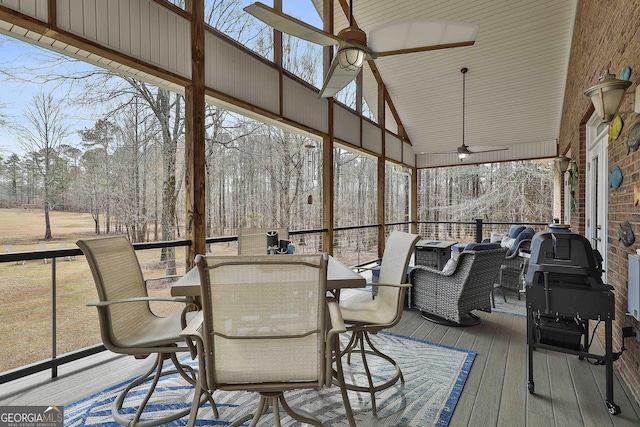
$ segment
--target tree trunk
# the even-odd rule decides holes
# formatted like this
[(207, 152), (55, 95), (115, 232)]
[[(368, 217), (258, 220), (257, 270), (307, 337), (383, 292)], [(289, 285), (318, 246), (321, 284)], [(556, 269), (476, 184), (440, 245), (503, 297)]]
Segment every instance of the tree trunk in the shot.
[(44, 239), (47, 240), (51, 240), (52, 238), (50, 219), (49, 208), (49, 204), (48, 200), (45, 200), (44, 206), (45, 224), (45, 232)]

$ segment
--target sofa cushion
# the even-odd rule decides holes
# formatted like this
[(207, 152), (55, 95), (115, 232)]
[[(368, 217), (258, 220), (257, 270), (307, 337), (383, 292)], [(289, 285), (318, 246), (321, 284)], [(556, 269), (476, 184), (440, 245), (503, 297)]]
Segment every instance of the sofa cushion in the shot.
[(525, 230), (526, 227), (523, 225), (512, 225), (510, 229), (508, 235), (508, 237), (512, 238), (516, 238), (521, 232)]

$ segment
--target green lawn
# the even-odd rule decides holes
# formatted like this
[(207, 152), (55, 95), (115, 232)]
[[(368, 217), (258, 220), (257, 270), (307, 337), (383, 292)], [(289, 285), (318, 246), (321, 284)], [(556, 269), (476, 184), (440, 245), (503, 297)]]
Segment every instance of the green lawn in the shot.
[[(0, 346), (2, 354), (0, 358), (0, 372), (16, 368), (51, 357), (52, 353), (52, 264), (38, 261), (28, 261), (23, 264), (0, 263)], [(56, 338), (58, 355), (92, 345), (100, 343), (100, 337), (96, 309), (85, 305), (89, 302), (97, 300), (97, 295), (85, 257), (80, 256), (70, 262), (59, 258), (56, 263), (56, 311), (57, 319)], [(90, 215), (65, 212), (52, 212), (51, 219), (54, 241), (44, 241), (44, 215), (42, 210), (28, 209), (0, 209), (0, 249), (5, 250), (10, 245), (12, 251), (30, 251), (40, 249), (57, 249), (64, 245), (68, 248), (75, 248), (77, 239), (100, 237), (93, 233), (93, 221)], [(159, 249), (136, 252), (146, 277), (158, 277), (163, 275)], [(168, 295), (170, 284), (155, 282), (150, 294)], [(176, 248), (176, 255), (179, 271), (184, 271), (184, 248)], [(165, 305), (153, 307), (160, 313), (168, 313), (171, 309)]]

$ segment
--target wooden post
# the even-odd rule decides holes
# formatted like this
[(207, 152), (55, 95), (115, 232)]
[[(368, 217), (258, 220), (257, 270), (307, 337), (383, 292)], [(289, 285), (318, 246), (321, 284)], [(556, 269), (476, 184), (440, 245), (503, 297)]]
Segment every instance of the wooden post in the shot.
[[(323, 197), (322, 204), (322, 226), (327, 230), (323, 235), (323, 251), (332, 255), (334, 242), (334, 181), (333, 168), (334, 128), (333, 124), (334, 116), (334, 106), (333, 97), (328, 100), (328, 136), (323, 138), (322, 155), (322, 193)], [(333, 34), (333, 1), (328, 0), (324, 0), (323, 4), (324, 30)], [(324, 47), (323, 64), (324, 71), (323, 75), (326, 76), (330, 68), (333, 57), (333, 46)]]
[(185, 87), (185, 187), (186, 223), (185, 228), (186, 238), (191, 240), (192, 244), (187, 248), (186, 261), (187, 270), (193, 267), (195, 255), (205, 253), (206, 230), (205, 211), (206, 190), (205, 185), (205, 141), (204, 60), (204, 36), (205, 32), (204, 19), (204, 0), (190, 0), (188, 4), (191, 15), (191, 53), (192, 75), (191, 84)]
[(413, 234), (418, 234), (418, 182), (418, 176), (417, 178), (418, 168), (413, 167), (411, 171), (410, 194), (410, 221), (412, 222), (410, 230)]
[(386, 131), (385, 120), (385, 88), (383, 83), (378, 83), (378, 120), (382, 135), (382, 154), (378, 157), (377, 172), (377, 214), (379, 226), (378, 229), (378, 257), (382, 258), (384, 251), (386, 239), (385, 214), (385, 181), (386, 177), (385, 170)]

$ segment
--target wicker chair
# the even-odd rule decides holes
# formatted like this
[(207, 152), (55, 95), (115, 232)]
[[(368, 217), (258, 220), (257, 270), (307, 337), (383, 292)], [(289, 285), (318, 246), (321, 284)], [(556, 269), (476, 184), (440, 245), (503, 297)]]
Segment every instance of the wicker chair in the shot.
[[(178, 373), (191, 385), (195, 385), (196, 371), (187, 365), (181, 365), (176, 357), (177, 353), (195, 350), (180, 334), (189, 319), (195, 316), (196, 312), (187, 310), (193, 305), (200, 306), (192, 299), (164, 297), (148, 297), (146, 286), (133, 246), (124, 236), (87, 240), (78, 240), (77, 244), (85, 255), (92, 273), (100, 302), (87, 304), (98, 308), (101, 335), (103, 343), (107, 349), (119, 354), (131, 355), (138, 359), (145, 358), (152, 354), (157, 354), (155, 362), (149, 371), (130, 383), (116, 398), (112, 405), (112, 415), (115, 421), (122, 425), (149, 426), (168, 423), (185, 416), (190, 412), (190, 407), (184, 410), (168, 413), (153, 420), (147, 416), (141, 421), (146, 406), (161, 376)], [(129, 392), (138, 386), (150, 381), (150, 387), (133, 417), (121, 412), (123, 404)], [(149, 301), (175, 302), (183, 306), (182, 314), (163, 317), (157, 316), (150, 310)], [(209, 392), (198, 396), (197, 403), (198, 407), (208, 399), (217, 417), (217, 408)], [(169, 358), (176, 369), (163, 372), (163, 362)]]
[(289, 234), (287, 228), (242, 228), (238, 230), (238, 255), (267, 255), (267, 237), (266, 233), (273, 230), (278, 231), (278, 239), (288, 239)]
[[(367, 392), (371, 395), (372, 411), (376, 413), (375, 392), (391, 387), (399, 379), (404, 382), (401, 370), (395, 361), (390, 357), (380, 352), (370, 341), (368, 334), (392, 327), (400, 321), (403, 311), (406, 289), (410, 287), (406, 282), (408, 264), (420, 236), (403, 232), (393, 231), (387, 240), (380, 268), (378, 288), (378, 295), (374, 300), (363, 302), (340, 302), (340, 308), (344, 322), (348, 325), (347, 329), (353, 333), (351, 339), (341, 354), (350, 356), (354, 350), (360, 353), (367, 376), (368, 386), (362, 386), (355, 384), (345, 384), (348, 389), (356, 391)], [(367, 354), (385, 359), (395, 367), (395, 376), (377, 384), (374, 384), (366, 358)], [(366, 343), (370, 349), (364, 348)]]
[(442, 271), (424, 266), (415, 266), (410, 274), (412, 286), (412, 305), (421, 311), (424, 318), (433, 322), (454, 326), (468, 326), (480, 323), (480, 318), (471, 312), (477, 309), (491, 312), (491, 293), (498, 278), (501, 265), (507, 252), (507, 248), (491, 249), (492, 250), (464, 251), (459, 254), (455, 268), (451, 271)]
[[(231, 426), (238, 426), (252, 418), (251, 426), (255, 426), (261, 417), (273, 408), (274, 425), (280, 426), (279, 405), (295, 420), (317, 426), (323, 426), (308, 414), (290, 407), (283, 396), (285, 391), (299, 389), (311, 389), (332, 385), (333, 367), (339, 334), (346, 331), (337, 302), (326, 297), (326, 275), (328, 258), (324, 255), (256, 256), (195, 256), (201, 283), (202, 314), (191, 322), (183, 332), (184, 337), (192, 337), (196, 342), (200, 371), (197, 388), (201, 393), (217, 390), (239, 390), (260, 393), (260, 400), (255, 412), (238, 419)], [(341, 364), (338, 359), (335, 373), (340, 381), (345, 410), (351, 426), (356, 426), (345, 388)], [(197, 391), (188, 425), (193, 426), (197, 418), (199, 393)]]
[[(514, 291), (517, 295), (519, 301), (520, 299), (520, 291), (523, 285), (522, 280), (522, 273), (526, 260), (526, 259), (519, 255), (523, 251), (527, 251), (530, 249), (531, 239), (525, 239), (520, 241), (512, 253), (506, 256), (500, 269), (498, 284), (498, 288), (502, 290), (503, 297), (505, 302), (507, 301), (505, 291)], [(495, 307), (495, 302), (492, 306)]]

